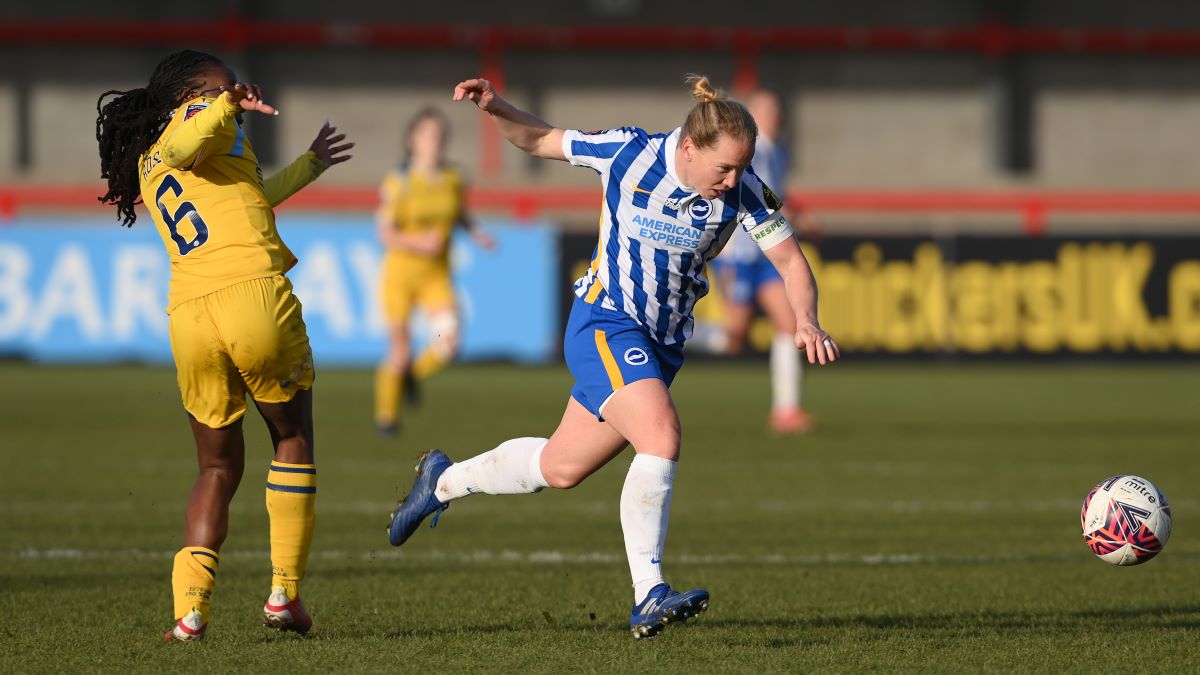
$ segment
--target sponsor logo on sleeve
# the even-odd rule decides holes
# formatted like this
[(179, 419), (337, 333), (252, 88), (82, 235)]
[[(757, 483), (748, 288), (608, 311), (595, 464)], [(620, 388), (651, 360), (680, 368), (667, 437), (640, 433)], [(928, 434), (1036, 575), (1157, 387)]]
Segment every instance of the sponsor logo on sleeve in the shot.
[(208, 102), (203, 102), (201, 103), (197, 103), (189, 104), (186, 110), (184, 119), (187, 120), (210, 106)]
[(765, 183), (762, 185), (765, 202), (768, 209), (775, 211), (780, 210), (783, 205), (782, 201)]

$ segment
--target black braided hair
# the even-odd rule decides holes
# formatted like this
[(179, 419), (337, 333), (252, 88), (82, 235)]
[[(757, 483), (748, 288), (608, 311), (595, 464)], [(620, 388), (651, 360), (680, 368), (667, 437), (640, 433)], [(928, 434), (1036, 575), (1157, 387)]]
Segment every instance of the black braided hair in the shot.
[[(215, 56), (194, 50), (182, 50), (165, 57), (155, 68), (146, 87), (126, 91), (110, 90), (101, 95), (97, 103), (96, 137), (99, 144), (101, 178), (107, 179), (108, 193), (98, 198), (102, 203), (115, 205), (124, 225), (132, 226), (136, 219), (134, 207), (140, 200), (138, 173), (138, 160), (158, 138), (169, 121), (171, 112), (181, 103), (180, 94), (194, 88), (199, 78), (214, 66), (223, 67), (223, 63)], [(106, 98), (114, 95), (113, 99), (105, 102)]]

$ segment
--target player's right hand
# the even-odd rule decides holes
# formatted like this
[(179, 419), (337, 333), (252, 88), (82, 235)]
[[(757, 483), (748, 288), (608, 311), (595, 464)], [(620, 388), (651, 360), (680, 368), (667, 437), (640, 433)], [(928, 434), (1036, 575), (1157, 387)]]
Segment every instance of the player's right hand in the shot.
[(278, 111), (272, 106), (262, 101), (260, 88), (256, 85), (238, 82), (231, 86), (222, 85), (219, 89), (228, 95), (230, 102), (240, 104), (242, 108), (246, 110), (255, 111), (270, 115), (278, 115)]
[(443, 234), (436, 231), (425, 232), (414, 237), (418, 247), (418, 251), (430, 257), (438, 257), (443, 253), (448, 242), (446, 238)]
[(498, 101), (502, 100), (496, 92), (491, 82), (481, 78), (476, 78), (463, 81), (456, 85), (452, 99), (456, 102), (466, 99), (475, 103), (480, 110), (489, 111), (494, 109)]

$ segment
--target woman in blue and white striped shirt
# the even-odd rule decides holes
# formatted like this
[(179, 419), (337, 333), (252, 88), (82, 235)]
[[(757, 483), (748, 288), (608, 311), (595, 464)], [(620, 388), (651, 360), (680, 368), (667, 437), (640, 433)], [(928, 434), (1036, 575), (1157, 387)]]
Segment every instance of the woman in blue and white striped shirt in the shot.
[(494, 119), (505, 138), (528, 154), (593, 168), (602, 180), (603, 198), (599, 243), (587, 273), (575, 283), (575, 299), (564, 339), (564, 355), (575, 382), (561, 422), (550, 438), (516, 438), (471, 459), (455, 463), (436, 449), (422, 456), (413, 490), (393, 515), (389, 533), (393, 546), (405, 542), (425, 517), (435, 513), (434, 523), (450, 501), (475, 493), (512, 494), (572, 488), (631, 445), (636, 451), (621, 494), (621, 520), (634, 588), (631, 629), (635, 638), (654, 636), (670, 622), (685, 620), (707, 608), (709, 594), (700, 588), (678, 593), (664, 582), (661, 567), (674, 474), (680, 451), (680, 422), (668, 389), (683, 361), (683, 343), (692, 334), (694, 305), (709, 289), (702, 271), (738, 226), (746, 230), (783, 277), (788, 298), (797, 317), (794, 338), (811, 363), (830, 364), (840, 356), (837, 344), (818, 326), (816, 286), (808, 264), (780, 210), (781, 202), (750, 168), (758, 129), (744, 106), (729, 100), (702, 76), (688, 76), (696, 100), (682, 127), (666, 134), (651, 134), (633, 127), (593, 132), (558, 129), (505, 101), (486, 79), (471, 79), (456, 85), (454, 101), (470, 100)]

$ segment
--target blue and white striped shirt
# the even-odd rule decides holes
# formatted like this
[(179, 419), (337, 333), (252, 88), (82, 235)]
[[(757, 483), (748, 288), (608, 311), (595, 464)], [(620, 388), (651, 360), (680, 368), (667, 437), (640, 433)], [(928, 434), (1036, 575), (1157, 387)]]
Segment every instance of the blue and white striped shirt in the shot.
[(772, 205), (779, 206), (750, 168), (743, 175), (740, 184), (714, 200), (704, 199), (690, 187), (683, 186), (674, 170), (675, 154), (681, 132), (679, 128), (668, 134), (649, 134), (640, 128), (627, 127), (600, 132), (565, 131), (562, 151), (573, 165), (590, 167), (599, 174), (604, 188), (599, 243), (587, 273), (574, 283), (577, 297), (625, 313), (647, 329), (660, 345), (682, 343), (692, 335), (694, 304), (709, 291), (703, 269), (721, 249), (739, 223), (763, 251), (793, 236), (792, 227)]

